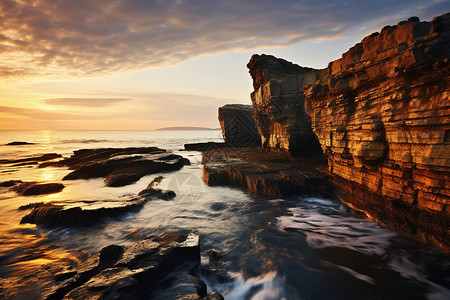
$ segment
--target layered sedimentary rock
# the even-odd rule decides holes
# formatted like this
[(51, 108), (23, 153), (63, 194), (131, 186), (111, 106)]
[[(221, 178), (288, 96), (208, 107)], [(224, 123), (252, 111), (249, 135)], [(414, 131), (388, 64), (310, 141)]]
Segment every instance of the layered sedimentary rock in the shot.
[(305, 98), (301, 87), (306, 84), (313, 84), (316, 80), (316, 75), (311, 68), (304, 68), (281, 59), (266, 55), (253, 55), (247, 66), (253, 79), (254, 90), (251, 95), (251, 99), (253, 104), (253, 112), (255, 121), (260, 134), (263, 147), (269, 150), (284, 152), (292, 155), (309, 154), (316, 152), (320, 148), (311, 129), (309, 115), (306, 113)]
[[(450, 13), (422, 23), (415, 16), (394, 26), (385, 26), (381, 32), (372, 34), (343, 54), (341, 59), (331, 62), (324, 70), (312, 70), (299, 67), (269, 56), (253, 56), (248, 66), (254, 82), (255, 90), (252, 95), (258, 129), (265, 140), (263, 144), (268, 149), (283, 148), (291, 152), (298, 148), (304, 135), (287, 130), (296, 126), (296, 117), (307, 127), (309, 123), (328, 159), (329, 170), (335, 175), (335, 182), (347, 193), (346, 202), (365, 211), (384, 224), (419, 235), (449, 247), (450, 204)], [(396, 218), (401, 222), (394, 226), (390, 223)], [(266, 114), (268, 120), (261, 121)], [(279, 114), (275, 119), (274, 112)]]
[(239, 147), (256, 146), (261, 145), (261, 139), (252, 116), (252, 105), (230, 104), (219, 108), (218, 115), (223, 137), (227, 144), (234, 147)]
[(211, 150), (203, 152), (203, 179), (209, 185), (230, 185), (242, 187), (248, 189), (250, 192), (275, 197), (284, 197), (301, 194), (316, 195), (327, 197), (332, 197), (334, 193), (334, 188), (329, 180), (329, 175), (319, 167), (323, 164), (315, 159), (299, 161), (278, 153), (274, 154), (267, 153), (260, 147), (234, 148), (224, 148), (216, 150)]

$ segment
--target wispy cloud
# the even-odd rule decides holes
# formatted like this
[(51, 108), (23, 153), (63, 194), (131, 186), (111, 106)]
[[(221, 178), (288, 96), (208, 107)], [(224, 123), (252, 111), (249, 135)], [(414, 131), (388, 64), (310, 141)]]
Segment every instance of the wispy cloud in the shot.
[(231, 0), (227, 1), (215, 0), (114, 0), (79, 0), (75, 1), (61, 0), (1, 0), (0, 5), (0, 76), (57, 75), (87, 75), (124, 70), (171, 65), (196, 56), (229, 51), (248, 50), (264, 47), (277, 47), (313, 38), (332, 38), (344, 34), (349, 29), (386, 16), (393, 16), (397, 12), (420, 7), (424, 10), (445, 6), (424, 0), (381, 0), (371, 1), (349, 0), (345, 1), (325, 0), (257, 0), (251, 1)]
[(47, 104), (51, 105), (68, 106), (92, 107), (104, 107), (112, 105), (118, 103), (131, 100), (130, 98), (52, 98), (42, 100)]
[(78, 114), (67, 113), (61, 112), (51, 111), (39, 109), (25, 108), (5, 106), (0, 106), (0, 115), (5, 114), (12, 116), (35, 120), (46, 120), (50, 121), (67, 120), (93, 120), (101, 118), (101, 116), (95, 116), (83, 114), (84, 115)]
[[(130, 98), (103, 98), (104, 99), (121, 99), (118, 103), (130, 101), (121, 107), (120, 112), (116, 109), (92, 109), (92, 106), (82, 104), (85, 108), (80, 108), (80, 112), (74, 113), (69, 106), (60, 110), (52, 110), (6, 106), (0, 106), (0, 119), (5, 116), (26, 121), (51, 121), (58, 129), (58, 124), (70, 121), (85, 125), (97, 121), (103, 121), (109, 123), (109, 129), (121, 129), (122, 125), (117, 120), (130, 124), (134, 124), (137, 122), (146, 122), (146, 129), (150, 129), (155, 124), (164, 124), (161, 126), (168, 126), (171, 124), (182, 126), (197, 126), (218, 127), (217, 114), (217, 108), (233, 100), (217, 97), (211, 97), (200, 95), (168, 93), (133, 93)], [(63, 98), (66, 105), (74, 99), (75, 102), (80, 99), (75, 98)], [(138, 129), (142, 127), (141, 123), (133, 128)], [(102, 98), (93, 98), (95, 101)], [(86, 98), (81, 98), (83, 103)], [(61, 100), (59, 99), (46, 99), (49, 100)]]

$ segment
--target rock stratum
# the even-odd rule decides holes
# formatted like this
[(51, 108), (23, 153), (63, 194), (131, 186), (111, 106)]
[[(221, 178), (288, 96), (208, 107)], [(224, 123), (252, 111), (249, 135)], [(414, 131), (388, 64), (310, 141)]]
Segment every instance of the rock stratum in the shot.
[(203, 178), (206, 183), (211, 186), (220, 185), (229, 185), (243, 187), (253, 193), (275, 197), (287, 197), (300, 194), (317, 195), (325, 197), (332, 197), (335, 189), (329, 180), (330, 176), (325, 172), (323, 162), (313, 159), (300, 161), (277, 153), (273, 154), (268, 153), (260, 147), (246, 147), (244, 148), (225, 148), (203, 151)]
[(171, 276), (177, 269), (182, 281), (184, 289), (163, 299), (224, 299), (218, 292), (207, 293), (206, 284), (200, 279), (196, 277), (200, 263), (200, 253), (199, 236), (193, 233), (185, 234), (178, 232), (170, 232), (160, 236), (152, 236), (136, 242), (128, 247), (117, 245), (110, 245), (75, 266), (57, 262), (48, 264), (35, 270), (30, 270), (26, 277), (12, 276), (3, 280), (0, 295), (6, 299), (119, 299), (149, 299), (153, 297), (160, 299), (158, 292), (178, 284), (176, 275)]
[(301, 67), (285, 60), (266, 55), (253, 55), (248, 65), (254, 88), (251, 97), (253, 104), (253, 115), (264, 148), (271, 152), (281, 152), (295, 157), (325, 154), (333, 181), (346, 194), (341, 200), (357, 209), (362, 210), (382, 224), (392, 228), (419, 236), (426, 240), (446, 247), (450, 246), (450, 79), (450, 14), (446, 14), (427, 22), (422, 22), (415, 16), (394, 26), (386, 26), (379, 32), (366, 37), (335, 61), (329, 63), (328, 67), (320, 70)]

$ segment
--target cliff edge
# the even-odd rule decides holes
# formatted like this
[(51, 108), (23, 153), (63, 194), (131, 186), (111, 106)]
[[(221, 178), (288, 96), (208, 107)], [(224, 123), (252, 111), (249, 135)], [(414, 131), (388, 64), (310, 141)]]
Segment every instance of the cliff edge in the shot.
[(329, 170), (333, 175), (333, 181), (346, 193), (342, 200), (355, 208), (362, 210), (381, 223), (389, 227), (414, 234), (432, 242), (449, 247), (450, 201), (450, 13), (435, 18), (430, 22), (422, 22), (415, 16), (394, 26), (386, 26), (380, 32), (368, 36), (322, 70), (301, 67), (281, 59), (266, 55), (254, 55), (248, 65), (253, 81), (254, 90), (251, 95), (255, 120), (264, 148), (269, 151), (279, 151), (294, 155), (307, 155), (313, 151), (316, 142), (327, 157)]

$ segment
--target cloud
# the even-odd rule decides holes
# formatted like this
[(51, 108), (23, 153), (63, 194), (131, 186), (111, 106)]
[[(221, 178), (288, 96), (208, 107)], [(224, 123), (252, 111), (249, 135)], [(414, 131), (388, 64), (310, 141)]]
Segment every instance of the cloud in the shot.
[[(147, 126), (161, 126), (151, 124), (161, 124), (164, 126), (172, 124), (183, 126), (184, 125), (217, 127), (217, 108), (231, 101), (230, 99), (189, 94), (163, 93), (132, 93), (130, 98), (77, 98), (45, 99), (47, 100), (63, 100), (62, 105), (72, 105), (79, 100), (87, 100), (92, 99), (96, 101), (100, 99), (119, 100), (115, 103), (120, 103), (123, 101), (130, 101), (130, 104), (119, 109), (115, 108), (107, 109), (92, 109), (92, 106), (81, 104), (87, 108), (77, 114), (70, 111), (15, 107), (7, 106), (0, 106), (0, 116), (6, 116), (18, 119), (23, 119), (24, 122), (31, 124), (38, 121), (51, 121), (56, 125), (70, 121), (74, 124), (81, 124), (77, 128), (90, 124), (95, 121), (102, 121), (108, 123), (109, 129), (121, 129), (122, 123), (116, 122), (120, 120), (128, 123), (128, 127), (134, 124), (140, 124), (133, 129), (138, 129), (142, 126), (140, 122), (146, 122)], [(71, 102), (74, 100), (73, 104), (66, 104)], [(51, 102), (47, 104), (55, 104)], [(97, 102), (94, 106), (98, 106)]]
[(387, 16), (395, 16), (396, 12), (413, 11), (418, 7), (428, 12), (427, 7), (437, 7), (441, 9), (444, 4), (436, 5), (433, 1), (417, 0), (381, 0), (371, 1), (349, 0), (345, 1), (325, 0), (256, 0), (252, 1), (232, 0), (227, 1), (217, 0), (79, 0), (75, 1), (61, 0), (1, 0), (0, 5), (0, 76), (61, 75), (76, 75), (87, 76), (101, 73), (172, 65), (193, 57), (208, 54), (288, 45), (312, 38), (331, 38), (343, 35), (350, 29)]
[(92, 107), (104, 107), (112, 105), (118, 103), (131, 100), (130, 98), (53, 98), (49, 99), (42, 100), (47, 104), (52, 105), (71, 106)]
[(57, 112), (38, 109), (25, 108), (5, 106), (0, 106), (0, 114), (6, 114), (12, 116), (19, 117), (23, 117), (27, 119), (36, 120), (46, 120), (50, 121), (67, 120), (93, 120), (101, 118), (101, 116), (95, 116), (83, 114), (83, 115), (68, 113)]

